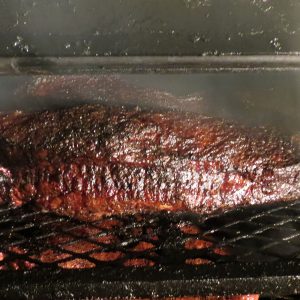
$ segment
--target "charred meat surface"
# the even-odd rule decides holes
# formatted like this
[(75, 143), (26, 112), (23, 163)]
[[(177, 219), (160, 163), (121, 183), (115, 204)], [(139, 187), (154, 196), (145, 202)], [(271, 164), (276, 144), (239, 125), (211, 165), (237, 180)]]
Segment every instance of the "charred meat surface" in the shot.
[(103, 215), (165, 210), (172, 211), (191, 211), (203, 214), (209, 214), (243, 205), (260, 204), (275, 201), (296, 199), (300, 193), (300, 157), (290, 141), (270, 130), (263, 128), (251, 128), (219, 119), (191, 114), (184, 114), (176, 112), (152, 112), (126, 108), (109, 107), (98, 105), (87, 105), (59, 110), (29, 113), (17, 112), (0, 116), (0, 201), (8, 201), (17, 206), (32, 200), (42, 209), (90, 221), (98, 219)]

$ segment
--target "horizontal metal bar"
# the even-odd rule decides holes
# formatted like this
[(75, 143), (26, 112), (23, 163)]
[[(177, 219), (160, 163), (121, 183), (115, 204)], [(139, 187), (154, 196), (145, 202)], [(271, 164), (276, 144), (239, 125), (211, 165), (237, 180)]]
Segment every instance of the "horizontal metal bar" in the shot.
[(9, 57), (0, 57), (0, 74), (5, 75), (32, 74), (46, 75), (57, 74), (76, 74), (115, 73), (145, 73), (149, 72), (170, 73), (179, 73), (221, 71), (265, 71), (274, 70), (278, 71), (287, 70), (300, 70), (300, 55), (276, 55), (234, 56), (227, 55), (223, 56), (184, 56), (180, 57), (174, 56), (134, 56), (114, 57), (110, 56), (106, 57)]
[(35, 270), (26, 272), (10, 271), (0, 272), (0, 299), (18, 299), (24, 297), (31, 299), (40, 299), (41, 295), (45, 299), (75, 299), (87, 297), (99, 297), (103, 298), (118, 297), (166, 297), (171, 296), (178, 297), (183, 296), (216, 295), (258, 294), (266, 296), (280, 296), (300, 293), (299, 261), (292, 262), (280, 262), (269, 264), (245, 264), (238, 263), (215, 266), (189, 267), (182, 268), (174, 267), (150, 269), (102, 268), (90, 270)]

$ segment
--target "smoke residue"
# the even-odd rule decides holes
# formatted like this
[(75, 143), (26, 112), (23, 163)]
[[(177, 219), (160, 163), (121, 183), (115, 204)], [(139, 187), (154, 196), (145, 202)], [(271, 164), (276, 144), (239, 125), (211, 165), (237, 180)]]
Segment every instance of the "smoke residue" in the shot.
[(160, 110), (176, 110), (203, 114), (244, 123), (250, 126), (269, 126), (293, 134), (300, 131), (300, 120), (298, 116), (300, 102), (299, 95), (300, 75), (296, 72), (266, 72), (260, 73), (249, 72), (245, 73), (222, 73), (182, 74), (133, 74), (111, 75), (97, 75), (39, 76), (2, 77), (0, 81), (1, 92), (0, 97), (0, 111), (15, 110), (39, 110), (57, 108), (87, 103), (105, 103), (111, 105), (138, 106), (143, 109)]
[(174, 110), (197, 111), (204, 111), (203, 100), (202, 96), (196, 93), (189, 95), (177, 96), (168, 91), (160, 90), (154, 88), (140, 87), (123, 79), (119, 76), (113, 75), (108, 75), (94, 76), (83, 75), (79, 76), (45, 76), (35, 78), (30, 82), (17, 89), (16, 93), (19, 97), (24, 98), (31, 104), (25, 108), (30, 109), (45, 109), (69, 106), (88, 103), (106, 103), (112, 105), (137, 106), (144, 109), (163, 109)]

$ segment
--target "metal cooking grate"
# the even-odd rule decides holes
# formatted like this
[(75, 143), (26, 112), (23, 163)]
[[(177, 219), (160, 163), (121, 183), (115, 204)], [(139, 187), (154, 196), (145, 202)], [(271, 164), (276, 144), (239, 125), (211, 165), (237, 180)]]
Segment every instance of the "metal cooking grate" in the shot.
[(175, 265), (213, 265), (226, 262), (273, 262), (285, 259), (300, 261), (300, 201), (269, 205), (244, 208), (205, 218), (194, 214), (173, 213), (143, 214), (107, 217), (100, 221), (89, 223), (85, 223), (72, 219), (38, 211), (33, 206), (29, 205), (19, 208), (2, 207), (0, 211), (0, 234), (1, 238), (0, 253), (0, 270), (20, 270), (36, 268), (95, 268), (99, 266), (144, 267)]

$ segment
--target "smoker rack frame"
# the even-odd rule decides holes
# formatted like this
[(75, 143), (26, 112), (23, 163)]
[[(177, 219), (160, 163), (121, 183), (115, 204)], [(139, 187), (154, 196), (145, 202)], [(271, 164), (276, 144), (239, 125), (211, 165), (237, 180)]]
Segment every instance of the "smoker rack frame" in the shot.
[(182, 268), (170, 267), (159, 269), (138, 269), (130, 270), (126, 268), (107, 268), (91, 270), (46, 270), (19, 272), (15, 271), (0, 272), (0, 298), (5, 299), (38, 299), (42, 294), (44, 299), (78, 299), (86, 297), (98, 297), (102, 298), (119, 297), (170, 297), (210, 295), (227, 295), (255, 293), (270, 297), (276, 297), (300, 293), (300, 264), (290, 261), (273, 264), (234, 263), (215, 267), (186, 267)]
[[(229, 260), (219, 264), (211, 265), (191, 266), (179, 264), (161, 265), (150, 267), (129, 268), (116, 265), (104, 265), (99, 268), (80, 270), (71, 270), (59, 269), (53, 264), (47, 264), (43, 267), (24, 271), (0, 271), (0, 297), (7, 299), (39, 299), (42, 294), (44, 299), (79, 299), (89, 297), (111, 298), (130, 297), (142, 298), (153, 297), (187, 296), (214, 295), (258, 294), (268, 297), (275, 297), (300, 294), (300, 264), (299, 257), (295, 259), (280, 259), (276, 261), (266, 262), (259, 261), (249, 262)], [(255, 214), (261, 218), (267, 212), (277, 212), (295, 206), (298, 213), (300, 201), (289, 204), (279, 203), (264, 208), (258, 207), (241, 209), (239, 214), (235, 210), (227, 212), (229, 216), (245, 214)], [(283, 223), (291, 219), (288, 215)], [(17, 222), (15, 228), (20, 228)]]
[(267, 71), (300, 71), (300, 55), (282, 55), (250, 55), (232, 56), (228, 55), (222, 56), (140, 56), (123, 57), (121, 56), (101, 57), (0, 57), (0, 75), (50, 75), (103, 74), (125, 74), (149, 73), (170, 74), (184, 74), (200, 72), (244, 72)]

